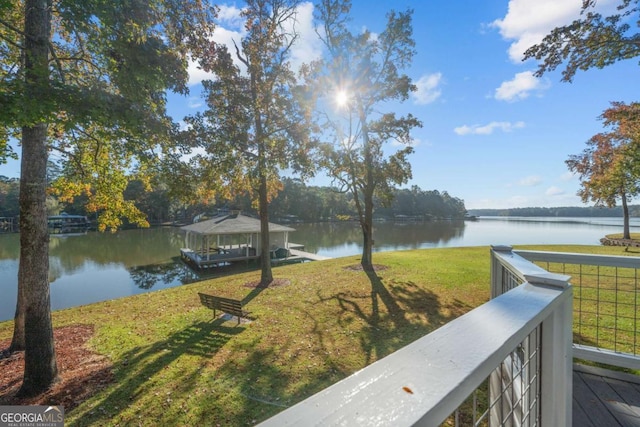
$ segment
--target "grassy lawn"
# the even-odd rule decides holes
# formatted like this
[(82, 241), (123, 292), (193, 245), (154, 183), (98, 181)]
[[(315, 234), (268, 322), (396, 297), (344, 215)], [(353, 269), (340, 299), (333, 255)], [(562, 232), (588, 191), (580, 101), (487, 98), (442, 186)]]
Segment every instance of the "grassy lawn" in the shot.
[[(622, 239), (623, 237), (623, 233), (614, 233), (616, 234), (611, 234), (604, 236), (611, 239)], [(630, 237), (632, 241), (633, 240), (640, 241), (640, 233), (630, 233)]]
[[(344, 268), (358, 263), (358, 256), (274, 268), (274, 276), (290, 280), (288, 285), (264, 289), (245, 286), (259, 278), (259, 272), (245, 273), (130, 297), (54, 312), (53, 316), (55, 327), (74, 324), (94, 324), (96, 334), (89, 344), (93, 350), (108, 357), (113, 365), (115, 381), (66, 415), (67, 425), (253, 425), (402, 347), (488, 300), (489, 294), (489, 247), (471, 247), (376, 253), (373, 261), (388, 268), (377, 272), (377, 277), (368, 277), (366, 273)], [(212, 319), (212, 313), (200, 305), (197, 291), (244, 300), (254, 320), (237, 326), (235, 320)], [(586, 246), (529, 246), (525, 249), (629, 255), (622, 247)], [(0, 340), (11, 337), (13, 322), (2, 322), (0, 326)]]

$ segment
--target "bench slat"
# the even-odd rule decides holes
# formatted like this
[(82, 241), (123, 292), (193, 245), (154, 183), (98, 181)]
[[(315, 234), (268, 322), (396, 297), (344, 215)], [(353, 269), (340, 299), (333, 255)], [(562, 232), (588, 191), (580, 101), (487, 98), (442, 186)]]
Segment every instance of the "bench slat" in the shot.
[(248, 312), (242, 309), (242, 301), (228, 298), (220, 297), (202, 293), (198, 293), (201, 303), (206, 307), (213, 310), (215, 317), (216, 313), (216, 310), (220, 310), (229, 314), (236, 316), (238, 319), (238, 325), (240, 322), (241, 317), (247, 318), (249, 314)]

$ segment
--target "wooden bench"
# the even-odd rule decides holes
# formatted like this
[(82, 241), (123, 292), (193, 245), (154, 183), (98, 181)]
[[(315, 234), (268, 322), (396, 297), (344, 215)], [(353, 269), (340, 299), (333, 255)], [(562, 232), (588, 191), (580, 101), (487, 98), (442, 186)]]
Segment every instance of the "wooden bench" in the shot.
[(206, 307), (213, 310), (214, 319), (216, 315), (216, 309), (237, 317), (239, 325), (241, 318), (248, 318), (249, 312), (242, 309), (242, 301), (220, 297), (202, 293), (198, 293), (201, 303)]

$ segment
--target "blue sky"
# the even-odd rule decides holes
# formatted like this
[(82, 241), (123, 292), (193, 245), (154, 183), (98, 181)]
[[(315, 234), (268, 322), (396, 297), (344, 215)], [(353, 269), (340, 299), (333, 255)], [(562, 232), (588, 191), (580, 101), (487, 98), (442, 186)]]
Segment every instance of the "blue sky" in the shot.
[[(604, 130), (598, 116), (614, 101), (632, 102), (640, 100), (639, 67), (637, 59), (627, 60), (601, 70), (595, 69), (578, 73), (572, 83), (561, 83), (560, 69), (539, 79), (532, 76), (536, 63), (521, 61), (521, 53), (530, 45), (537, 42), (552, 28), (577, 18), (582, 0), (561, 0), (409, 1), (397, 0), (392, 2), (353, 0), (351, 24), (355, 32), (365, 28), (377, 34), (384, 29), (385, 15), (391, 8), (400, 11), (413, 8), (413, 25), (417, 54), (410, 69), (404, 70), (420, 88), (406, 103), (392, 107), (399, 112), (410, 112), (423, 121), (423, 128), (414, 130), (415, 152), (410, 159), (413, 169), (413, 178), (408, 185), (417, 185), (423, 189), (445, 191), (464, 200), (467, 208), (489, 208), (575, 206), (583, 205), (576, 193), (579, 189), (579, 178), (571, 175), (563, 162), (572, 154), (580, 154), (589, 138)], [(294, 62), (299, 63), (315, 58), (323, 52), (312, 28), (312, 3), (304, 3), (299, 11), (297, 28), (301, 31), (301, 43), (294, 51)], [(177, 120), (202, 108), (199, 81), (206, 76), (193, 65), (191, 69), (191, 94), (187, 97), (170, 96), (169, 112)], [(223, 4), (216, 36), (217, 41), (239, 40), (242, 32), (238, 15), (242, 2)], [(17, 176), (19, 172), (17, 162), (0, 166), (0, 175)], [(612, 9), (612, 0), (599, 0), (599, 7)], [(308, 184), (328, 185), (327, 179), (319, 178)]]

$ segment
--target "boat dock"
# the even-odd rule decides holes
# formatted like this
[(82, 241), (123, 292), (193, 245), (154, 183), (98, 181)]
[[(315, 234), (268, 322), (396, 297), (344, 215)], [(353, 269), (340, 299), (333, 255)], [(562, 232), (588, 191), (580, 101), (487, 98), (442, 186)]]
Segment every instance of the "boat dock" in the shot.
[[(223, 246), (216, 249), (210, 253), (204, 253), (185, 248), (180, 249), (181, 257), (186, 263), (199, 269), (205, 269), (211, 267), (216, 267), (230, 264), (234, 262), (242, 261), (246, 262), (259, 259), (259, 255), (256, 252), (255, 248), (247, 247), (239, 247)], [(304, 244), (289, 243), (286, 251), (284, 248), (277, 248), (271, 251), (272, 255), (271, 261), (273, 265), (279, 265), (312, 261), (318, 261), (330, 259), (330, 257), (320, 255), (304, 251)]]
[(254, 260), (260, 258), (255, 253), (255, 249), (246, 247), (248, 248), (237, 248), (232, 250), (228, 249), (218, 249), (209, 253), (196, 252), (188, 248), (180, 248), (181, 259), (189, 265), (197, 268), (198, 269), (227, 265), (233, 262)]

